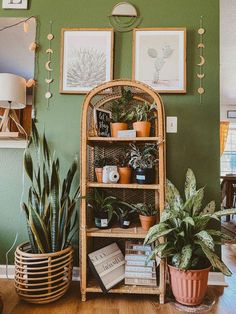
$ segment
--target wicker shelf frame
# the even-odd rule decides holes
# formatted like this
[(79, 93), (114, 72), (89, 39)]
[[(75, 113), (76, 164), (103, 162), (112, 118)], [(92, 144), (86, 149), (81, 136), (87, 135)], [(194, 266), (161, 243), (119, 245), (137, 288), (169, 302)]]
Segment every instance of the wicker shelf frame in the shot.
[[(160, 213), (163, 211), (165, 198), (166, 168), (165, 153), (166, 149), (165, 144), (165, 117), (164, 108), (161, 97), (150, 87), (140, 82), (128, 80), (115, 80), (101, 85), (93, 89), (86, 97), (83, 105), (81, 129), (81, 169), (80, 173), (81, 191), (81, 195), (85, 196), (94, 188), (100, 188), (105, 189), (109, 193), (114, 193), (118, 197), (122, 196), (125, 201), (127, 196), (131, 197), (154, 204)], [(93, 117), (93, 112), (94, 108), (102, 108), (109, 109), (109, 105), (111, 101), (120, 97), (122, 87), (131, 88), (135, 101), (151, 103), (155, 102), (157, 105), (157, 118), (153, 124), (151, 130), (151, 137), (130, 139), (124, 138), (111, 138), (97, 137)], [(94, 170), (94, 159), (96, 155), (105, 156), (112, 156), (131, 142), (141, 145), (147, 142), (153, 143), (157, 143), (159, 147), (157, 157), (159, 161), (156, 170), (156, 180), (155, 184), (149, 185), (127, 184), (103, 184), (95, 182)], [(105, 230), (98, 230), (91, 222), (91, 212), (87, 212), (86, 199), (82, 197), (80, 211), (80, 267), (81, 291), (82, 301), (86, 301), (86, 294), (89, 292), (102, 292), (97, 283), (88, 278), (87, 253), (93, 248), (88, 241), (94, 238), (141, 239), (145, 238), (146, 232), (142, 230), (140, 226), (133, 226), (126, 230), (115, 227)], [(166, 276), (165, 272), (166, 266), (164, 261), (162, 261), (159, 268), (159, 285), (155, 287), (119, 285), (108, 292), (113, 293), (146, 294), (159, 295), (160, 303), (163, 304), (165, 295)]]

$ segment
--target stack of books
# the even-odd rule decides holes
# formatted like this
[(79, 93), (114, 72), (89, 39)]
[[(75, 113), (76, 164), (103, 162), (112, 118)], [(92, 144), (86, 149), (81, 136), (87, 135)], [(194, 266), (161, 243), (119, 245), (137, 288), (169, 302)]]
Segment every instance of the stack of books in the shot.
[(156, 269), (156, 264), (154, 260), (149, 261), (146, 265), (147, 258), (151, 253), (151, 245), (142, 245), (142, 243), (134, 243), (130, 241), (126, 241), (125, 254), (125, 284), (129, 285), (152, 286), (157, 286)]

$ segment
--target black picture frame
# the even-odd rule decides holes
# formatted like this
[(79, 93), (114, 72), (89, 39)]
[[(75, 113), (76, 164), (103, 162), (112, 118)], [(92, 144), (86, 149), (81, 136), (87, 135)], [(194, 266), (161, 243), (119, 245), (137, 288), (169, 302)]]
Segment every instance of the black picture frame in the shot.
[(98, 108), (95, 108), (94, 111), (94, 117), (95, 127), (97, 134), (97, 136), (102, 137), (111, 137), (111, 125), (110, 127), (111, 115), (112, 115), (110, 111)]

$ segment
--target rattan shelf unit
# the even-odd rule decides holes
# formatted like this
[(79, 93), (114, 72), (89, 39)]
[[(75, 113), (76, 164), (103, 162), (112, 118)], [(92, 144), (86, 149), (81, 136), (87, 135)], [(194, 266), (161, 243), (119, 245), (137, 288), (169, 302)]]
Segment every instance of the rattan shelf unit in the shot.
[[(164, 207), (166, 174), (165, 167), (165, 119), (163, 103), (159, 95), (152, 89), (148, 86), (139, 82), (128, 80), (115, 80), (99, 86), (92, 90), (86, 97), (83, 106), (81, 130), (81, 170), (80, 174), (81, 178), (81, 196), (87, 196), (94, 188), (105, 189), (108, 194), (115, 195), (122, 200), (133, 200), (133, 202), (143, 202), (152, 203), (161, 214)], [(151, 136), (146, 138), (106, 138), (97, 136), (94, 121), (94, 108), (99, 108), (108, 109), (112, 100), (117, 99), (121, 97), (121, 90), (123, 87), (131, 90), (134, 96), (135, 101), (141, 103), (146, 102), (150, 104), (154, 102), (157, 104), (157, 118), (152, 126), (151, 132)], [(148, 142), (158, 144), (158, 164), (156, 168), (156, 180), (155, 184), (141, 185), (133, 183), (131, 184), (109, 184), (97, 183), (95, 179), (94, 159), (99, 155), (105, 157), (113, 156), (123, 150), (125, 145), (135, 142), (138, 145), (142, 145)], [(122, 229), (116, 226), (109, 229), (103, 230), (96, 228), (93, 223), (92, 214), (87, 207), (86, 198), (82, 198), (80, 210), (80, 272), (82, 301), (86, 301), (86, 294), (89, 292), (102, 292), (98, 284), (89, 275), (87, 260), (87, 256), (90, 251), (96, 249), (94, 245), (96, 239), (112, 240), (116, 239), (120, 240), (131, 239), (145, 239), (146, 232), (138, 225), (133, 225), (128, 229)], [(159, 267), (159, 283), (156, 287), (140, 286), (133, 286), (121, 284), (108, 291), (111, 293), (146, 294), (159, 295), (160, 303), (164, 303), (165, 291), (165, 263), (163, 260)]]

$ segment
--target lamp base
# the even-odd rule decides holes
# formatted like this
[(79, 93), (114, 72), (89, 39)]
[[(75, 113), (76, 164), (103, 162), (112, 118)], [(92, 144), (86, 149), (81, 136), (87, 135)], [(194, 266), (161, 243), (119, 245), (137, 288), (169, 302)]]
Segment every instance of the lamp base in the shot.
[[(0, 138), (27, 138), (27, 134), (24, 129), (20, 124), (20, 122), (16, 114), (15, 110), (7, 108), (8, 109), (5, 109), (2, 119), (0, 123)], [(10, 121), (13, 121), (18, 131), (14, 132), (10, 131), (10, 126), (9, 128)]]

